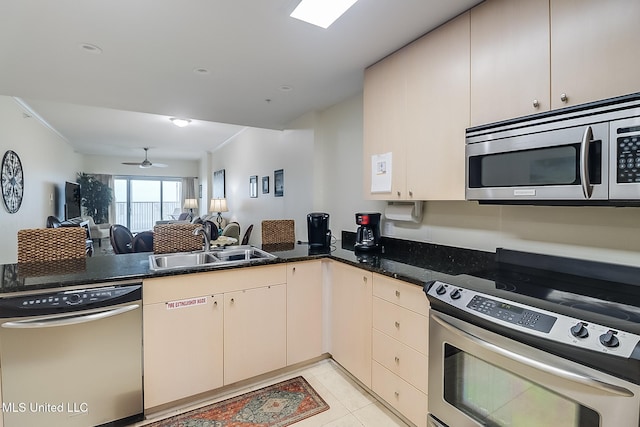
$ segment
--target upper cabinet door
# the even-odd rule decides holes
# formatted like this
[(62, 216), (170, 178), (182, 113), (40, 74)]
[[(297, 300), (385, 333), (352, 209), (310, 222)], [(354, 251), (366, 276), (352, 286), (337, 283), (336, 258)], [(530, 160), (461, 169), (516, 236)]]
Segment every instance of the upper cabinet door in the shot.
[[(406, 186), (406, 154), (405, 134), (406, 128), (405, 105), (405, 91), (406, 79), (405, 52), (400, 50), (365, 70), (364, 81), (363, 109), (364, 121), (364, 148), (363, 153), (364, 193), (368, 199), (389, 200), (400, 199), (404, 197)], [(372, 174), (372, 156), (387, 153), (392, 153), (391, 176), (391, 191), (379, 192), (375, 193), (371, 192)]]
[[(471, 9), (471, 125), (474, 126), (550, 110), (550, 96), (549, 9), (549, 0), (489, 0)], [(582, 3), (579, 0), (570, 3)]]
[(640, 32), (638, 28), (640, 20), (640, 0), (551, 0), (551, 70), (552, 108), (559, 108), (636, 92), (640, 92)]
[(469, 13), (466, 13), (429, 33), (405, 48), (407, 55), (407, 89), (406, 93), (407, 143), (407, 194), (409, 200), (465, 200), (465, 130), (469, 125), (470, 68), (469, 59)]

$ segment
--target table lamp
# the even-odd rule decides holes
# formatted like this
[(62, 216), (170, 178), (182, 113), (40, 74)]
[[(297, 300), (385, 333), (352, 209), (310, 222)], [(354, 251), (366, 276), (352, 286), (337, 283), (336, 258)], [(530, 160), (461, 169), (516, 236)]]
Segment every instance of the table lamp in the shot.
[(189, 209), (189, 211), (192, 217), (193, 217), (193, 209), (197, 209), (198, 208), (198, 204), (197, 199), (186, 198), (185, 201), (183, 208), (185, 209)]
[(225, 198), (215, 198), (217, 199), (212, 199), (210, 203), (210, 207), (209, 211), (212, 213), (217, 212), (217, 216), (216, 221), (218, 224), (218, 229), (221, 230), (222, 228), (222, 219), (221, 212), (228, 212), (227, 204)]

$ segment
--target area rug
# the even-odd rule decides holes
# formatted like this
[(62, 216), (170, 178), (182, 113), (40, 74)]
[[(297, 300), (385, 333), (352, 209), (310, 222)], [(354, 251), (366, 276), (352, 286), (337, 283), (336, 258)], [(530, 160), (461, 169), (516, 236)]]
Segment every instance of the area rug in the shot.
[(147, 427), (281, 427), (288, 426), (329, 409), (329, 405), (321, 398), (302, 376), (291, 379), (191, 411), (149, 424)]

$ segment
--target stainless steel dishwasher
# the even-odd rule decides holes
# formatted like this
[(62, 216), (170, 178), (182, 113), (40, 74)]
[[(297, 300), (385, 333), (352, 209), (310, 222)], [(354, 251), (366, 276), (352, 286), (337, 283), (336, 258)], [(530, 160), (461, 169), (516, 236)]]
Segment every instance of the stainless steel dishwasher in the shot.
[(142, 328), (141, 283), (129, 283), (42, 293), (25, 293), (0, 299), (0, 366), (2, 382), (2, 413), (5, 427), (41, 426), (90, 427), (104, 424), (125, 425), (142, 419), (143, 406), (142, 385)]

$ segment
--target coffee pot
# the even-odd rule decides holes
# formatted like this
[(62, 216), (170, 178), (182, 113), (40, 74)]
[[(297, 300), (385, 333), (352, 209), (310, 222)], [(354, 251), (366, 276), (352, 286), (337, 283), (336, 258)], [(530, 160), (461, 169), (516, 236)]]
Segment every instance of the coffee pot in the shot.
[(381, 213), (356, 213), (355, 216), (356, 224), (359, 225), (356, 235), (356, 241), (354, 247), (355, 251), (373, 251), (381, 249), (380, 223)]

